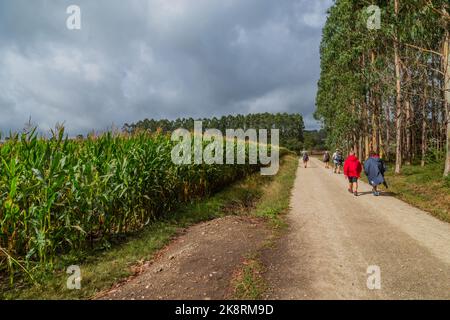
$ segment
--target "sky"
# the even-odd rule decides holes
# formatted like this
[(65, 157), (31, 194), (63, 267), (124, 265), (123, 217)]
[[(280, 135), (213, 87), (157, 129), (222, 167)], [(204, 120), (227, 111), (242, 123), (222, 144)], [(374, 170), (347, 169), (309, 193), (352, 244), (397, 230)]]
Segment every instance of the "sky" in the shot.
[[(209, 117), (240, 113), (279, 112), (302, 113), (307, 129), (317, 129), (319, 125), (313, 118), (317, 86), (320, 70), (319, 46), (327, 9), (332, 5), (331, 0), (72, 0), (1, 0), (0, 8), (0, 132), (22, 129), (29, 120), (42, 131), (50, 130), (58, 123), (64, 123), (68, 134), (83, 134), (93, 130), (99, 131), (148, 118)], [(81, 9), (81, 29), (67, 29), (67, 20), (71, 15), (66, 12), (69, 5), (76, 5)]]

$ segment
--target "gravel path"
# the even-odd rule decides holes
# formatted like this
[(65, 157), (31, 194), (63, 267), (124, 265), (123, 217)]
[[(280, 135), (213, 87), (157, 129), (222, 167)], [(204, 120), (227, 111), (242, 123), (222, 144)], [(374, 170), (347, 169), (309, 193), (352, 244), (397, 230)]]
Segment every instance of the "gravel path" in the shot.
[[(439, 298), (450, 299), (450, 225), (434, 218), (428, 214), (401, 201), (385, 193), (382, 197), (374, 197), (370, 192), (371, 188), (368, 184), (360, 183), (361, 196), (356, 197), (347, 192), (347, 182), (342, 175), (333, 174), (330, 170), (326, 170), (320, 160), (312, 159), (308, 168), (299, 167), (291, 201), (291, 210), (287, 217), (289, 232), (279, 240), (276, 249), (264, 254), (264, 262), (268, 268), (266, 276), (272, 289), (267, 297), (273, 299), (435, 299)], [(367, 283), (369, 266), (376, 266), (380, 268), (381, 289), (369, 289)]]

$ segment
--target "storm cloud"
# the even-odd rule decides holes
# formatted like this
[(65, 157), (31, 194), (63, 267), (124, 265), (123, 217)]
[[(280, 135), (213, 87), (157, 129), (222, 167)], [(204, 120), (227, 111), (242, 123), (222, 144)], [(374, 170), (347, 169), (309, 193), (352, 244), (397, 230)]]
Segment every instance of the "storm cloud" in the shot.
[[(63, 121), (70, 134), (85, 133), (93, 129), (102, 130), (113, 124), (117, 126), (147, 118), (205, 117), (254, 112), (300, 112), (305, 116), (307, 127), (317, 127), (312, 117), (319, 73), (319, 47), (322, 29), (331, 0), (95, 0), (52, 1), (48, 0), (5, 0), (0, 2), (0, 130), (4, 132), (21, 129), (29, 118), (42, 130), (46, 130)], [(69, 30), (66, 26), (68, 5), (78, 5), (81, 9), (81, 30)]]

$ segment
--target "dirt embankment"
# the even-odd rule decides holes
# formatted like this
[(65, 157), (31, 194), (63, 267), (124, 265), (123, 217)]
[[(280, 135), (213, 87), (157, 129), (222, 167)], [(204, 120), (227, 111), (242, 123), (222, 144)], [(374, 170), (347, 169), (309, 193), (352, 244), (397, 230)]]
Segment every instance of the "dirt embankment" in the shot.
[(97, 299), (148, 299), (152, 300), (171, 299), (179, 300), (183, 299), (221, 299), (228, 298), (232, 294), (230, 286), (233, 273), (241, 264), (245, 257), (260, 250), (271, 236), (271, 232), (263, 220), (242, 216), (228, 216), (191, 227), (187, 229), (174, 241), (163, 250), (159, 254), (153, 261), (143, 264), (137, 275), (118, 285), (109, 291), (98, 296)]
[[(450, 224), (440, 221), (426, 213), (403, 202), (386, 193), (379, 197), (372, 196), (370, 185), (360, 183), (360, 196), (356, 197), (347, 191), (348, 184), (342, 175), (333, 174), (330, 170), (326, 170), (321, 162), (316, 159), (312, 159), (310, 168), (299, 167), (291, 201), (291, 210), (287, 217), (289, 229), (286, 235), (279, 240), (275, 250), (267, 251), (263, 258), (268, 270), (266, 276), (271, 288), (268, 298), (279, 299), (450, 299)], [(381, 289), (369, 289), (367, 283), (369, 276), (373, 274), (374, 266), (379, 267)]]

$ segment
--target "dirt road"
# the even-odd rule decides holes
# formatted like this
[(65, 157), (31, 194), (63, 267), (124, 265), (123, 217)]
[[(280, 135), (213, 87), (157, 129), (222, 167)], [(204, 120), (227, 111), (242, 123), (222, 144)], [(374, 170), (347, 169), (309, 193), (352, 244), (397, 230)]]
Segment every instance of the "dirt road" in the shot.
[[(430, 299), (440, 298), (450, 299), (450, 224), (442, 222), (419, 210), (389, 195), (375, 197), (370, 193), (371, 187), (364, 183), (359, 184), (362, 195), (356, 197), (347, 192), (347, 182), (342, 175), (333, 174), (330, 170), (326, 170), (318, 159), (312, 159), (308, 169), (299, 167), (291, 201), (291, 210), (288, 216), (289, 230), (286, 236), (280, 239), (277, 248), (263, 257), (268, 268), (267, 275), (271, 290), (267, 298), (278, 299)], [(381, 289), (369, 289), (367, 285), (368, 277), (372, 274), (370, 284), (375, 284), (376, 273), (367, 273), (369, 266), (376, 266), (380, 268)]]
[(248, 255), (258, 251), (264, 246), (271, 233), (262, 220), (257, 218), (233, 216), (226, 217), (202, 223), (189, 228), (163, 250), (151, 261), (142, 266), (142, 270), (135, 276), (109, 290), (98, 295), (96, 299), (113, 300), (165, 300), (169, 299), (180, 300), (195, 300), (226, 299), (231, 297), (230, 284), (233, 272), (241, 265), (244, 258)]

